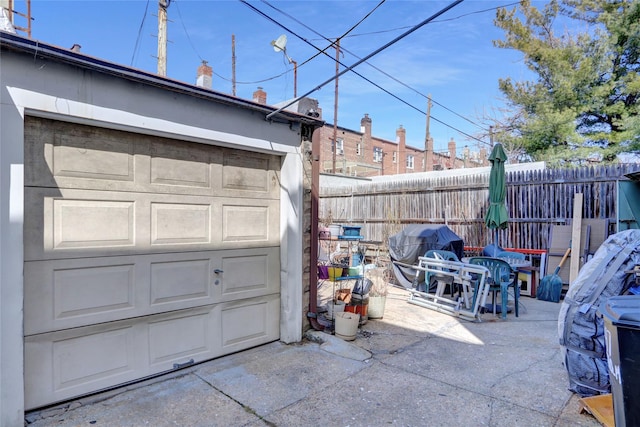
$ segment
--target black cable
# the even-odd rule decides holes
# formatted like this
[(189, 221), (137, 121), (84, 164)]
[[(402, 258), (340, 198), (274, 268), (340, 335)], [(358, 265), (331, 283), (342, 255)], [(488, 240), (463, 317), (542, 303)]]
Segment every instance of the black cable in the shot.
[[(312, 32), (327, 41), (332, 41), (289, 14), (275, 7), (265, 0), (260, 0), (265, 4)], [(364, 62), (369, 66), (396, 82), (419, 95), (425, 98), (429, 99), (429, 97), (408, 85), (379, 68), (368, 62)], [(431, 98), (432, 102), (481, 129), (483, 129), (482, 126), (463, 116)], [(451, 19), (457, 19), (463, 16), (472, 14), (485, 12), (491, 9), (481, 11), (473, 12)], [(357, 55), (345, 48), (340, 48), (358, 59), (360, 59)], [(347, 37), (354, 37), (353, 36), (344, 36)], [(443, 22), (441, 21), (433, 21), (436, 22)]]
[[(266, 1), (260, 0), (265, 4), (316, 34), (324, 40), (329, 41), (331, 44), (322, 50), (315, 46), (305, 39), (281, 24), (272, 19), (267, 15), (244, 2), (243, 3), (265, 17), (278, 25), (286, 31), (294, 35), (314, 47), (318, 52), (308, 59), (298, 64), (298, 69), (323, 53), (333, 59), (325, 52), (335, 44), (331, 40), (307, 26), (289, 14), (277, 8)], [(437, 105), (479, 128), (483, 129), (482, 125), (478, 124), (447, 107), (441, 103), (431, 98), (392, 76), (370, 63), (366, 62), (366, 64), (403, 86), (423, 97), (429, 99)], [(402, 29), (410, 28), (410, 26), (400, 27), (393, 29), (349, 35), (347, 34), (367, 17), (385, 1), (383, 1), (357, 24), (340, 38), (352, 37), (396, 31)], [(352, 71), (357, 75), (396, 99), (421, 113), (426, 115), (425, 112), (410, 104), (356, 72)], [(500, 8), (518, 4), (517, 2), (460, 15), (454, 18), (443, 20), (434, 20), (433, 23), (449, 21), (459, 19), (465, 16), (482, 13)], [(273, 77), (251, 82), (236, 81), (236, 84), (256, 84), (274, 80), (290, 72), (290, 69)], [(458, 129), (441, 121), (432, 115), (431, 116), (434, 120), (452, 129), (484, 144), (488, 144), (487, 143), (469, 135)], [(233, 80), (223, 76), (214, 72), (213, 74), (225, 81), (231, 82)], [(346, 52), (359, 59), (359, 57), (345, 48), (341, 48)]]
[[(177, 11), (183, 28), (189, 42), (192, 48), (201, 61), (203, 61), (204, 60), (197, 50), (195, 46), (190, 37), (190, 35), (184, 23), (179, 6), (177, 0), (173, 0), (175, 1)], [(169, 5), (171, 0), (169, 0), (168, 5)]]
[(149, 0), (147, 0), (147, 4), (146, 5), (145, 10), (139, 29), (136, 41), (132, 55), (130, 66), (133, 66), (133, 62), (137, 51), (139, 46), (139, 42), (141, 37), (141, 32), (143, 28), (145, 20), (146, 20), (147, 12), (148, 12)]
[[(378, 54), (399, 41), (416, 31), (436, 18), (462, 2), (464, 0), (455, 0), (454, 2), (442, 9), (404, 33), (384, 45), (332, 77), (315, 88), (294, 100), (289, 102), (288, 104), (267, 115), (267, 119), (288, 107), (289, 106), (312, 93), (327, 84), (343, 75), (372, 57)], [(246, 0), (239, 0), (241, 1), (246, 4)]]
[[(337, 60), (339, 64), (346, 68), (340, 75), (350, 71), (384, 92), (413, 109), (426, 116), (426, 112), (404, 100), (352, 69), (353, 68), (397, 41), (401, 38), (411, 33), (419, 28), (415, 28), (399, 38), (397, 38), (366, 58), (349, 67)], [(244, 0), (239, 0), (244, 4), (264, 17), (300, 39), (315, 49), (320, 51), (316, 56), (323, 53), (334, 61), (336, 60), (325, 52), (331, 45), (323, 50), (321, 50), (308, 40), (304, 38), (266, 14), (248, 3)], [(431, 115), (430, 118), (439, 123), (469, 138), (489, 146), (490, 144), (475, 137)], [(303, 98), (335, 79), (334, 77), (296, 100)], [(270, 115), (277, 113), (292, 104), (288, 104)], [(464, 0), (458, 0), (456, 4), (449, 7), (450, 9)], [(418, 26), (426, 25), (424, 22)], [(442, 10), (440, 14), (445, 13)]]

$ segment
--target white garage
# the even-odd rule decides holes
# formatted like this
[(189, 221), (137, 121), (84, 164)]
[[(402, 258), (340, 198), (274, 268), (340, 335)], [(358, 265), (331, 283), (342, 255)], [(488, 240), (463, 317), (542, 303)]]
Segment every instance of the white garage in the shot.
[(75, 53), (2, 34), (1, 210), (0, 273), (2, 336), (1, 359), (2, 425), (14, 425), (23, 412), (175, 369), (276, 340), (300, 341), (302, 332), (302, 136), (309, 135), (315, 121), (287, 112), (277, 121), (264, 120), (271, 109), (199, 89), (103, 63), (95, 63)]

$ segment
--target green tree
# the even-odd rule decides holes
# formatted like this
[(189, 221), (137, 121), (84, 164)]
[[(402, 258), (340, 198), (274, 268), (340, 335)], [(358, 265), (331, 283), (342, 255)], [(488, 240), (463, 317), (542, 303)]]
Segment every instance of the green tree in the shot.
[[(559, 163), (579, 164), (587, 160), (615, 161), (617, 153), (640, 150), (640, 76), (640, 0), (552, 0), (540, 9), (532, 6), (530, 0), (522, 0), (518, 6), (510, 10), (502, 8), (497, 11), (495, 24), (506, 32), (504, 39), (494, 41), (495, 47), (519, 50), (524, 56), (525, 65), (537, 76), (536, 81), (514, 81), (510, 78), (500, 79), (499, 88), (506, 98), (508, 111), (505, 120), (494, 124), (496, 138), (521, 146), (533, 159)], [(563, 32), (555, 31), (562, 24)], [(569, 32), (566, 28), (578, 29)]]

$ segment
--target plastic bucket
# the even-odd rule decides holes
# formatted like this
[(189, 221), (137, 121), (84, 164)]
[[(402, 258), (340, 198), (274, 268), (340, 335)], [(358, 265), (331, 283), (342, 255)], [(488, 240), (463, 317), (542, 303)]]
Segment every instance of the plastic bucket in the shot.
[(331, 281), (335, 281), (336, 277), (341, 277), (343, 272), (343, 268), (339, 267), (328, 267), (328, 276)]
[(323, 280), (325, 280), (329, 278), (329, 273), (328, 266), (327, 266), (322, 265), (318, 266), (318, 279)]
[(355, 340), (357, 333), (360, 318), (360, 314), (345, 312), (335, 313), (335, 336), (347, 341)]
[(384, 312), (386, 300), (386, 296), (369, 296), (368, 313), (368, 317), (371, 319), (382, 319)]
[(344, 312), (346, 303), (345, 305), (344, 301), (336, 301), (334, 302), (330, 302), (327, 306), (327, 314), (329, 318), (333, 318), (335, 314), (339, 313)]

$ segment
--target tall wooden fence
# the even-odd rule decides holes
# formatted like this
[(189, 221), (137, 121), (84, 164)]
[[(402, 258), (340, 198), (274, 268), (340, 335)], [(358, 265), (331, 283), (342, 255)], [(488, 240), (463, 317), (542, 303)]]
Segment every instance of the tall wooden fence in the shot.
[[(431, 224), (445, 224), (464, 240), (465, 245), (482, 247), (492, 242), (493, 231), (485, 227), (484, 218), (489, 205), (488, 196), (489, 173), (475, 175), (423, 178), (406, 178), (397, 181), (359, 184), (351, 187), (321, 188), (319, 210), (321, 220), (331, 219), (335, 223), (362, 226), (362, 233), (367, 240), (386, 242), (389, 236), (399, 232), (407, 224), (414, 223)], [(547, 249), (549, 245), (550, 227), (555, 224), (569, 224), (573, 216), (574, 193), (583, 193), (583, 218), (608, 219), (614, 225), (616, 220), (617, 181), (626, 179), (624, 174), (640, 170), (640, 165), (616, 165), (573, 169), (548, 169), (544, 170), (508, 172), (506, 203), (510, 218), (508, 229), (499, 231), (500, 246), (533, 249)]]

